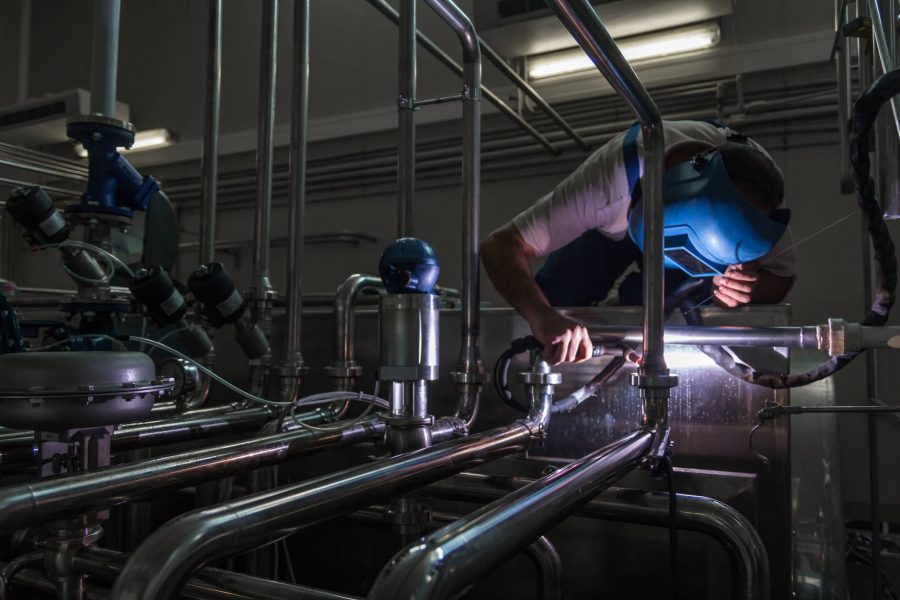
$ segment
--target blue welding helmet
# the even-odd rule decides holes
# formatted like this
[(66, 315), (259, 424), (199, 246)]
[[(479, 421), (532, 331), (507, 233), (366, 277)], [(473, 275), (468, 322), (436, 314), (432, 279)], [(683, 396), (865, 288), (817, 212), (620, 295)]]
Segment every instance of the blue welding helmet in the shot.
[[(730, 178), (720, 153), (713, 149), (672, 167), (665, 172), (663, 182), (665, 267), (679, 269), (694, 277), (710, 277), (724, 273), (727, 266), (755, 260), (769, 253), (785, 232), (790, 216), (790, 210), (778, 208), (772, 216), (764, 215), (741, 195)], [(642, 202), (638, 198), (631, 208), (628, 221), (628, 232), (633, 241), (642, 249), (644, 231)]]

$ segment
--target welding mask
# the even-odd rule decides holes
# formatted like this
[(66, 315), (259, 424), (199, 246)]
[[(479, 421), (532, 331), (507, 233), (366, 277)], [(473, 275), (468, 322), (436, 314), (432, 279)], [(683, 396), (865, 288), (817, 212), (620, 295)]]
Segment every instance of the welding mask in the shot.
[[(786, 209), (777, 209), (772, 216), (765, 216), (738, 191), (728, 174), (721, 154), (714, 149), (672, 167), (665, 172), (663, 183), (663, 248), (666, 268), (677, 268), (694, 277), (710, 277), (723, 274), (727, 266), (756, 260), (769, 253), (785, 232), (791, 212)], [(644, 223), (641, 198), (632, 203), (628, 221), (628, 233), (638, 247), (643, 248)]]

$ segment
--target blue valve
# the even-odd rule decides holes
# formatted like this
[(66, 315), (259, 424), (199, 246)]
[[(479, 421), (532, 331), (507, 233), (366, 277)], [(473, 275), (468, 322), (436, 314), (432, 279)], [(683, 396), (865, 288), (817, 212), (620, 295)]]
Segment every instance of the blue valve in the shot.
[(433, 248), (427, 242), (414, 238), (400, 238), (388, 245), (383, 252), (379, 264), (379, 274), (386, 289), (391, 294), (412, 293), (431, 294), (436, 283), (440, 269), (439, 261)]

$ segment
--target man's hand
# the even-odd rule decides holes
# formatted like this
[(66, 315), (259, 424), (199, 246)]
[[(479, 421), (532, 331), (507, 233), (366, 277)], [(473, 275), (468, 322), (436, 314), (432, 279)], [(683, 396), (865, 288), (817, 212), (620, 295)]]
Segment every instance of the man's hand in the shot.
[(542, 353), (545, 360), (553, 366), (562, 362), (580, 362), (591, 358), (593, 350), (587, 328), (562, 315), (555, 310), (548, 307), (546, 311), (542, 311), (540, 315), (529, 321), (534, 337), (544, 345)]
[(716, 304), (723, 307), (734, 308), (751, 302), (758, 281), (760, 277), (757, 264), (753, 262), (728, 266), (724, 275), (713, 277), (714, 300)]

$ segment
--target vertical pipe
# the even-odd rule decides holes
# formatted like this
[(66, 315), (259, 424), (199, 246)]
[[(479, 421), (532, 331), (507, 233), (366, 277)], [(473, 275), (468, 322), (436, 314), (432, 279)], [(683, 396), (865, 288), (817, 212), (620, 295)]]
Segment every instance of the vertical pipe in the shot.
[(28, 89), (30, 57), (31, 10), (31, 0), (21, 0), (20, 5), (19, 34), (18, 57), (17, 88), (17, 102), (21, 103), (26, 101), (28, 97)]
[(463, 228), (462, 268), (463, 272), (461, 346), (458, 370), (452, 375), (459, 391), (459, 403), (456, 415), (471, 423), (476, 414), (481, 385), (485, 381), (481, 362), (479, 344), (480, 259), (479, 254), (480, 230), (481, 124), (481, 52), (477, 34), (468, 16), (450, 0), (426, 0), (426, 2), (456, 33), (463, 51)]
[(116, 95), (118, 47), (121, 0), (94, 0), (92, 44), (90, 113), (111, 117), (116, 117), (115, 103)]
[(668, 372), (663, 354), (664, 294), (662, 188), (665, 149), (664, 134), (660, 113), (646, 90), (587, 0), (548, 0), (549, 5), (617, 93), (627, 102), (641, 123), (644, 145), (644, 171), (642, 176), (644, 233), (643, 302), (643, 363), (632, 381), (641, 391), (644, 415), (643, 426), (648, 427), (665, 426), (669, 388), (677, 384), (677, 377)]
[(305, 221), (308, 107), (309, 95), (309, 45), (310, 23), (310, 0), (294, 0), (294, 21), (291, 128), (290, 155), (290, 204), (289, 208), (287, 325), (284, 350), (284, 363), (296, 371), (291, 374), (296, 382), (300, 374), (296, 370), (304, 365), (301, 350), (302, 324), (302, 279), (303, 245)]
[(840, 189), (842, 194), (851, 194), (854, 190), (853, 179), (850, 169), (849, 138), (850, 100), (852, 94), (851, 87), (851, 54), (847, 37), (841, 33), (842, 26), (849, 21), (847, 17), (849, 10), (845, 0), (835, 0), (835, 24), (838, 47), (836, 55), (836, 63), (838, 94), (838, 135), (841, 166), (840, 175)]
[(219, 134), (221, 78), (222, 25), (222, 0), (209, 0), (209, 13), (207, 47), (206, 94), (206, 113), (202, 159), (203, 193), (200, 222), (200, 264), (207, 264), (214, 261), (215, 245)]
[(252, 286), (254, 299), (260, 301), (271, 297), (273, 290), (269, 276), (269, 264), (271, 229), (273, 154), (273, 134), (274, 128), (278, 0), (262, 0), (262, 15), (258, 112), (258, 133), (256, 163), (257, 177), (257, 199), (254, 229), (254, 269)]
[(415, 110), (417, 79), (416, 32), (416, 0), (400, 0), (399, 15), (399, 77), (398, 122), (399, 141), (398, 156), (398, 237), (410, 237), (414, 235), (415, 156), (416, 152)]

